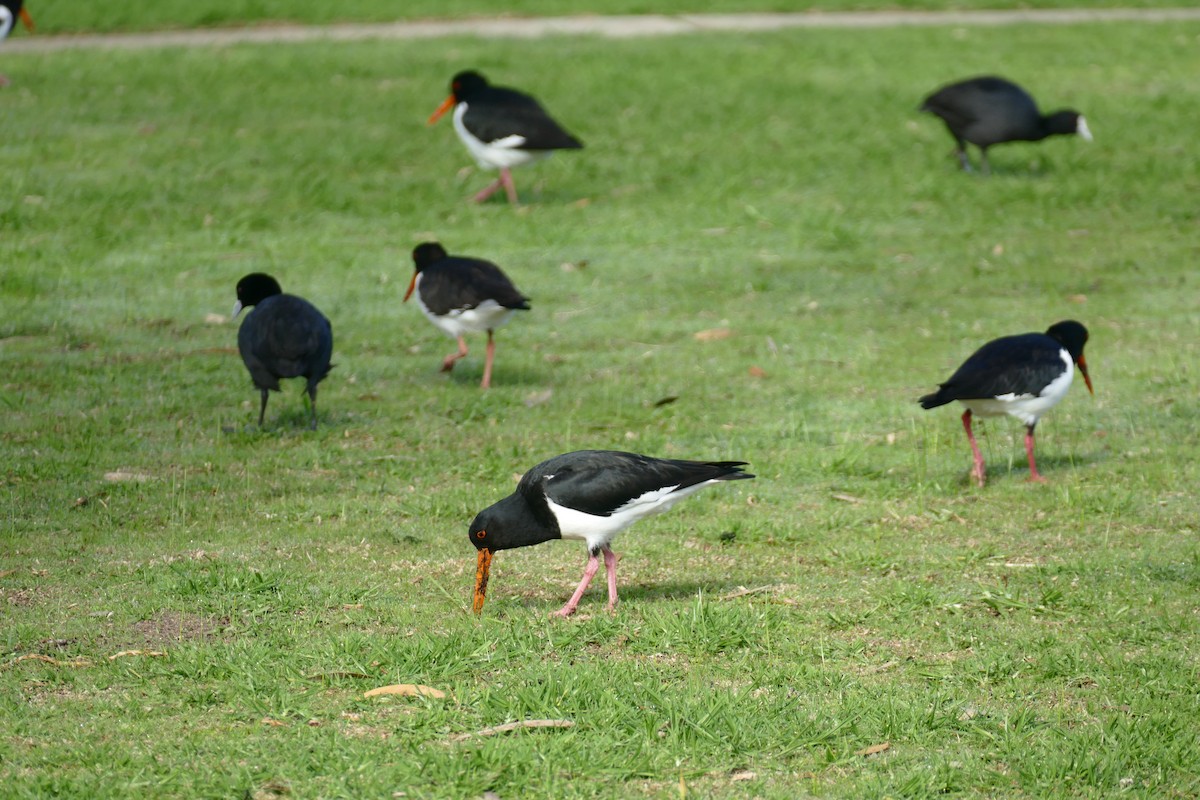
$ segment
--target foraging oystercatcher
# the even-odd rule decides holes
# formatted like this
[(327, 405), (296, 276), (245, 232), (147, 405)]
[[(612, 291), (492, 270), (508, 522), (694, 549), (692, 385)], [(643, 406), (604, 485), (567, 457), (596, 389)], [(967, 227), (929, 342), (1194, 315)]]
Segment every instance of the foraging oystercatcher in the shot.
[(488, 335), (485, 364), (481, 387), (489, 389), (495, 348), (493, 337), (494, 329), (504, 324), (515, 310), (530, 310), (529, 299), (522, 295), (498, 266), (486, 260), (448, 255), (437, 241), (419, 244), (413, 251), (414, 273), (403, 302), (415, 293), (420, 310), (436, 327), (458, 340), (458, 351), (443, 359), (442, 372), (453, 370), (455, 362), (468, 354), (464, 333), (486, 331)]
[(1030, 333), (999, 338), (987, 343), (970, 356), (936, 392), (920, 398), (922, 408), (931, 409), (957, 400), (967, 407), (962, 420), (973, 453), (974, 463), (971, 474), (982, 488), (985, 481), (984, 461), (973, 434), (971, 421), (973, 413), (983, 417), (1008, 415), (1018, 419), (1026, 425), (1025, 447), (1029, 463), (1031, 481), (1043, 481), (1034, 461), (1034, 432), (1038, 419), (1064, 398), (1073, 380), (1074, 366), (1078, 366), (1090, 393), (1094, 393), (1083, 352), (1089, 333), (1081, 323), (1069, 319), (1050, 326), (1045, 333)]
[[(18, 17), (31, 33), (34, 29), (34, 22), (28, 11), (24, 7), (24, 0), (0, 0), (0, 41), (4, 40), (11, 32), (15, 25)], [(0, 73), (0, 87), (7, 85), (9, 81), (6, 76)]]
[(644, 517), (667, 511), (679, 500), (712, 483), (755, 477), (742, 471), (745, 461), (707, 462), (661, 459), (620, 451), (586, 450), (559, 455), (535, 466), (522, 477), (515, 492), (479, 513), (471, 524), (468, 534), (478, 553), (473, 609), (478, 614), (484, 605), (492, 557), (495, 551), (537, 544), (554, 539), (577, 539), (587, 543), (589, 558), (580, 583), (567, 603), (553, 615), (565, 617), (573, 613), (599, 566), (598, 556), (603, 554), (608, 580), (609, 610), (617, 606), (616, 557), (609, 544), (619, 532)]
[(259, 426), (263, 425), (269, 390), (280, 391), (280, 378), (306, 377), (306, 389), (311, 401), (312, 429), (317, 427), (316, 399), (318, 383), (329, 373), (333, 341), (331, 325), (324, 315), (309, 302), (299, 297), (283, 293), (279, 284), (273, 277), (262, 273), (252, 273), (242, 278), (236, 286), (237, 298), (233, 311), (233, 319), (246, 307), (255, 307), (242, 322), (238, 335), (239, 351), (256, 387), (261, 391)]
[(980, 148), (982, 172), (990, 173), (987, 150), (992, 145), (1014, 141), (1039, 141), (1051, 135), (1077, 134), (1087, 141), (1093, 140), (1084, 116), (1073, 110), (1063, 110), (1043, 116), (1032, 97), (1021, 87), (1003, 78), (983, 76), (948, 85), (928, 96), (920, 108), (941, 118), (956, 142), (956, 152), (964, 170), (971, 171), (965, 143), (970, 142)]
[(518, 200), (510, 169), (547, 157), (555, 150), (583, 148), (582, 143), (553, 120), (533, 97), (512, 89), (490, 85), (486, 78), (474, 71), (463, 71), (454, 76), (451, 82), (451, 94), (427, 120), (431, 126), (447, 111), (454, 107), (453, 123), (455, 131), (480, 166), (485, 169), (500, 169), (500, 179), (474, 195), (474, 202), (484, 202), (503, 185), (510, 203), (516, 204)]

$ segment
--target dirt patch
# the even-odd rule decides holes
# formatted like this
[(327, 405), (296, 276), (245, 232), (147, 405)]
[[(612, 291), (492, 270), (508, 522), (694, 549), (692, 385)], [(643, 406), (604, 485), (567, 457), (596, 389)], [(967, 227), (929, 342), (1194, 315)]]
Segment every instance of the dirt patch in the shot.
[(217, 638), (228, 624), (230, 620), (220, 618), (164, 609), (148, 619), (134, 623), (127, 643), (134, 646), (141, 645), (160, 649), (183, 642), (211, 640)]

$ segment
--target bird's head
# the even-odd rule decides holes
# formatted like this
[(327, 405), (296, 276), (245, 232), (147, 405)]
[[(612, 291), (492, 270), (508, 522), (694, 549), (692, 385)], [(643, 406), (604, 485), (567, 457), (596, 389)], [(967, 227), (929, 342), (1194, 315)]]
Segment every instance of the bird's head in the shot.
[(1046, 331), (1046, 335), (1060, 343), (1078, 367), (1083, 377), (1089, 392), (1094, 395), (1093, 386), (1088, 372), (1086, 360), (1083, 351), (1089, 337), (1089, 333), (1084, 325), (1074, 320), (1066, 320), (1054, 324)]
[(469, 539), (477, 551), (477, 569), (472, 610), (481, 613), (485, 600), (492, 558), (495, 551), (532, 545), (562, 537), (556, 526), (551, 527), (539, 520), (523, 495), (517, 491), (478, 513), (469, 527)]
[(433, 125), (448, 111), (458, 103), (463, 101), (475, 92), (488, 86), (488, 80), (476, 71), (461, 71), (453, 77), (450, 85), (451, 93), (428, 119), (427, 125)]
[(251, 273), (242, 278), (236, 286), (237, 299), (231, 316), (235, 319), (244, 308), (251, 307), (271, 296), (281, 294), (282, 290), (279, 283), (271, 276), (264, 273)]
[(1052, 134), (1069, 135), (1076, 134), (1086, 141), (1093, 141), (1093, 137), (1085, 117), (1075, 110), (1067, 109), (1050, 114), (1046, 119), (1046, 127)]
[(424, 268), (445, 258), (448, 254), (439, 242), (427, 242), (419, 245), (414, 249), (412, 255), (415, 269), (411, 280), (402, 302), (406, 302), (415, 290), (417, 277)]

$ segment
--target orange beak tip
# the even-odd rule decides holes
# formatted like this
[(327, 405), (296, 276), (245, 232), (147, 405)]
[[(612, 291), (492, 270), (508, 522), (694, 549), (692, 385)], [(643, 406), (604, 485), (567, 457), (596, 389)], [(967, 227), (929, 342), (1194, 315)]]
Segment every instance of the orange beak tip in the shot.
[(451, 94), (431, 115), (427, 121), (427, 126), (432, 126), (449, 110), (455, 106), (455, 98)]
[(18, 15), (28, 31), (33, 32), (35, 29), (35, 25), (33, 20), (26, 8), (22, 7)]

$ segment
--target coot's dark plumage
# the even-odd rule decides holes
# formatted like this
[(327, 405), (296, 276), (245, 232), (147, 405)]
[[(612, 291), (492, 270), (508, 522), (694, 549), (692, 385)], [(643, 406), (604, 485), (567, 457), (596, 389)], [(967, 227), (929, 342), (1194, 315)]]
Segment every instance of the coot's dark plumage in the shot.
[(451, 82), (451, 94), (427, 121), (432, 124), (454, 107), (453, 123), (456, 133), (482, 169), (500, 169), (500, 178), (474, 196), (474, 202), (483, 202), (503, 186), (510, 202), (515, 204), (518, 200), (510, 169), (548, 156), (555, 150), (582, 148), (582, 143), (559, 125), (533, 97), (513, 89), (493, 86), (478, 72), (464, 71), (454, 76)]
[[(24, 7), (24, 0), (0, 0), (0, 42), (10, 34), (19, 18), (27, 29), (32, 32), (34, 28), (33, 20), (29, 13)], [(0, 87), (7, 85), (8, 81), (6, 76), (0, 73)]]
[(459, 350), (443, 359), (442, 371), (450, 371), (457, 360), (468, 354), (464, 333), (487, 331), (488, 337), (482, 387), (489, 388), (495, 349), (493, 337), (494, 329), (504, 324), (515, 310), (530, 310), (529, 301), (512, 283), (499, 267), (487, 260), (449, 255), (438, 242), (428, 242), (417, 246), (413, 252), (414, 274), (404, 298), (406, 302), (415, 292), (421, 312), (437, 327), (457, 340)]
[(316, 400), (318, 383), (329, 374), (333, 340), (330, 322), (309, 302), (299, 297), (283, 293), (279, 284), (273, 277), (262, 273), (253, 273), (242, 278), (236, 286), (237, 300), (233, 312), (234, 319), (246, 307), (254, 307), (241, 324), (238, 335), (239, 351), (255, 385), (261, 392), (259, 426), (263, 424), (269, 391), (280, 391), (279, 379), (301, 377), (307, 380), (306, 389), (311, 401), (312, 429), (317, 426)]
[(920, 398), (920, 405), (928, 410), (957, 400), (968, 407), (961, 417), (974, 457), (972, 475), (980, 486), (984, 486), (985, 472), (983, 459), (972, 432), (972, 413), (982, 416), (1014, 416), (1026, 425), (1025, 445), (1030, 469), (1030, 480), (1041, 481), (1034, 459), (1034, 430), (1039, 418), (1064, 398), (1072, 382), (1075, 365), (1079, 368), (1089, 391), (1093, 391), (1083, 351), (1088, 339), (1088, 331), (1081, 323), (1069, 320), (1054, 324), (1044, 333), (1031, 333), (999, 338), (987, 343), (970, 356), (936, 392)]
[(585, 450), (560, 455), (534, 466), (521, 479), (514, 493), (477, 514), (468, 532), (479, 553), (473, 607), (477, 614), (484, 604), (492, 554), (498, 550), (528, 546), (555, 539), (573, 539), (585, 541), (590, 555), (583, 577), (571, 598), (555, 615), (567, 616), (573, 613), (598, 568), (598, 557), (603, 553), (608, 579), (609, 610), (617, 604), (616, 556), (608, 545), (619, 532), (644, 517), (668, 511), (677, 501), (715, 482), (754, 478), (742, 470), (745, 462), (707, 462), (661, 459), (619, 451)]
[(990, 171), (986, 149), (995, 144), (1016, 141), (1038, 141), (1052, 135), (1077, 134), (1089, 141), (1093, 138), (1084, 117), (1074, 110), (1064, 110), (1043, 116), (1032, 97), (1021, 87), (1003, 78), (983, 76), (947, 85), (926, 98), (920, 110), (930, 112), (943, 120), (956, 142), (958, 156), (964, 170), (971, 170), (965, 144), (969, 142), (980, 148), (982, 169), (986, 173)]

